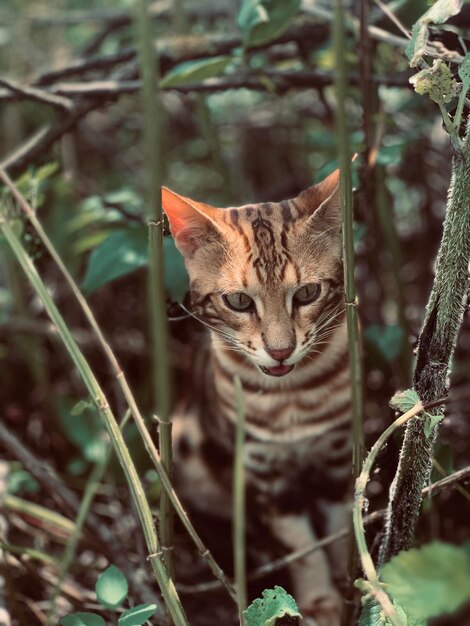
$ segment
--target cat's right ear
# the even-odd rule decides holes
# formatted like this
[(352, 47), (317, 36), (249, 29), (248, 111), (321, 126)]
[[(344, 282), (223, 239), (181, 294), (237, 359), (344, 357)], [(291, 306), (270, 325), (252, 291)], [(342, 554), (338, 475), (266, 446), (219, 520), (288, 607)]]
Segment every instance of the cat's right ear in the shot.
[(206, 204), (181, 196), (165, 187), (162, 187), (162, 205), (170, 224), (170, 228), (177, 247), (184, 256), (192, 256), (197, 249), (199, 247), (210, 238), (217, 234), (220, 229), (217, 217), (218, 209)]

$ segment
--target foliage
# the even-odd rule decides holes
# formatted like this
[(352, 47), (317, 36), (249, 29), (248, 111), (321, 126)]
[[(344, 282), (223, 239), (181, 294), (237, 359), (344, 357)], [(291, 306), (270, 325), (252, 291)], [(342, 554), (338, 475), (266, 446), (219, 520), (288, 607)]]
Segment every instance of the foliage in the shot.
[(416, 68), (426, 50), (426, 46), (428, 39), (428, 28), (430, 24), (441, 24), (447, 21), (451, 17), (459, 12), (464, 0), (437, 0), (430, 8), (415, 24), (412, 29), (412, 37), (406, 49), (406, 53), (410, 61), (410, 66)]
[(470, 550), (468, 545), (461, 547), (436, 541), (420, 548), (402, 552), (395, 556), (381, 569), (381, 577), (391, 595), (403, 608), (412, 619), (425, 621), (430, 618), (445, 614), (451, 614), (463, 604), (470, 601)]
[(288, 27), (290, 22), (297, 13), (300, 7), (300, 0), (243, 0), (240, 12), (238, 19), (238, 23), (242, 31), (244, 43), (245, 47), (258, 46), (266, 43), (276, 38)]
[[(127, 597), (128, 591), (128, 583), (126, 578), (119, 568), (112, 565), (101, 573), (96, 583), (95, 589), (97, 600), (105, 609), (114, 610), (120, 607)], [(137, 605), (127, 609), (119, 615), (118, 622), (118, 626), (142, 626), (156, 611), (158, 607), (154, 604), (145, 603)], [(61, 626), (104, 626), (105, 622), (101, 616), (93, 613), (74, 613), (64, 617), (60, 621)]]
[(175, 87), (204, 80), (222, 74), (232, 61), (232, 56), (218, 56), (207, 59), (194, 61), (186, 61), (176, 66), (166, 74), (164, 78), (160, 80), (160, 87), (164, 88)]
[(302, 617), (295, 601), (292, 596), (279, 586), (275, 586), (274, 589), (267, 589), (263, 591), (261, 598), (255, 599), (252, 603), (243, 613), (246, 626), (275, 626), (276, 620), (285, 616), (298, 617)]
[[(90, 294), (102, 286), (116, 279), (148, 265), (149, 260), (148, 237), (147, 227), (133, 226), (122, 229), (116, 229), (91, 253), (83, 283), (83, 288), (86, 293)], [(167, 236), (163, 241), (165, 260), (165, 285), (168, 296), (173, 302), (182, 302), (187, 291), (188, 281), (186, 270), (181, 255), (174, 244), (173, 238)]]
[(100, 574), (95, 587), (96, 595), (99, 602), (105, 607), (114, 609), (121, 605), (128, 593), (128, 584), (126, 578), (116, 566), (112, 565)]

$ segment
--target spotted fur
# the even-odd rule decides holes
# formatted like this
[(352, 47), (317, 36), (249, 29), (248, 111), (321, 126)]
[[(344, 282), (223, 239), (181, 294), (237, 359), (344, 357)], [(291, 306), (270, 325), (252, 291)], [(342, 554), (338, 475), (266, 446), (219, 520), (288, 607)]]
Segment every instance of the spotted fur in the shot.
[[(351, 442), (350, 431), (350, 388), (341, 260), (338, 171), (290, 201), (249, 205), (219, 210), (163, 189), (163, 202), (177, 246), (184, 256), (190, 278), (191, 310), (210, 330), (210, 343), (196, 371), (198, 394), (184, 415), (175, 416), (175, 439), (185, 442), (185, 457), (176, 467), (179, 485), (197, 507), (230, 516), (231, 475), (236, 407), (233, 382), (236, 375), (241, 378), (246, 408), (246, 472), (253, 508), (265, 517), (272, 533), (290, 552), (316, 540), (315, 525), (327, 533), (344, 524), (348, 509), (346, 493), (350, 477)], [(341, 576), (341, 566), (330, 566), (325, 554), (317, 551), (292, 567), (293, 591), (305, 614), (321, 626), (338, 626), (341, 602), (332, 580)], [(234, 311), (226, 303), (224, 295), (242, 292), (252, 298), (253, 307), (246, 311)], [(300, 306), (293, 296), (302, 286), (321, 285), (318, 299)], [(292, 366), (292, 370), (279, 377), (269, 374)], [(345, 553), (338, 557), (345, 564)]]

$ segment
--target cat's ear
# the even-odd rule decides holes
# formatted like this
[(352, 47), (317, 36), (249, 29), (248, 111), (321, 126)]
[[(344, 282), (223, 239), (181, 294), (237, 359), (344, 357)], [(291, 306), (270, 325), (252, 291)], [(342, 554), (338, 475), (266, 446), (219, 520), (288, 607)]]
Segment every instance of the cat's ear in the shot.
[(340, 186), (340, 171), (337, 169), (324, 179), (324, 180), (301, 193), (296, 200), (304, 213), (310, 216), (309, 221), (312, 225), (321, 226), (332, 229), (341, 227)]
[(186, 256), (192, 256), (197, 248), (213, 236), (220, 230), (219, 223), (217, 216), (219, 210), (206, 204), (181, 196), (165, 187), (162, 187), (162, 205), (170, 224), (170, 228), (176, 244), (179, 250)]

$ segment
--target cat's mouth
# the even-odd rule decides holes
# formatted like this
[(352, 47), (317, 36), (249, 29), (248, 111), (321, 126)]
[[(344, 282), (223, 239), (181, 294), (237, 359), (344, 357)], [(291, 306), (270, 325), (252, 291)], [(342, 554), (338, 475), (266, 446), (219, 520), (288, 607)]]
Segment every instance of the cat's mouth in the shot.
[(280, 377), (285, 375), (289, 373), (294, 369), (295, 365), (281, 364), (276, 366), (270, 367), (260, 366), (261, 371), (268, 375), (273, 376)]

